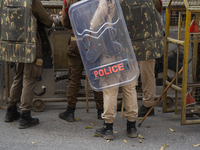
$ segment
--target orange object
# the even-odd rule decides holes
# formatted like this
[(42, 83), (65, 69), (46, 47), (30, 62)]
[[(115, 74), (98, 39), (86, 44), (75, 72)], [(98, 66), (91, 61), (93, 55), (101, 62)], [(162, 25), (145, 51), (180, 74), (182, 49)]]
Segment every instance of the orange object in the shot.
[(186, 106), (192, 105), (196, 104), (196, 102), (193, 97), (192, 97), (190, 93), (187, 93), (186, 100)]
[(192, 20), (190, 27), (190, 33), (199, 33), (199, 29), (197, 25), (195, 20)]

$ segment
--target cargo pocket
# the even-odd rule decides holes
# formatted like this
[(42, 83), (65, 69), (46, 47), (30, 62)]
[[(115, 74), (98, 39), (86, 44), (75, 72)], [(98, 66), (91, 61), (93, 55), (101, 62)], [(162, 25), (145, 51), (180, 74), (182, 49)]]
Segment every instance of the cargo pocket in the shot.
[(42, 70), (43, 70), (42, 66), (43, 65), (39, 66), (34, 63), (26, 63), (24, 68), (24, 72), (27, 77), (34, 79), (38, 79), (42, 74)]
[(35, 65), (33, 70), (32, 71), (32, 76), (30, 77), (37, 79), (42, 75), (42, 70), (43, 70), (42, 66), (39, 66)]

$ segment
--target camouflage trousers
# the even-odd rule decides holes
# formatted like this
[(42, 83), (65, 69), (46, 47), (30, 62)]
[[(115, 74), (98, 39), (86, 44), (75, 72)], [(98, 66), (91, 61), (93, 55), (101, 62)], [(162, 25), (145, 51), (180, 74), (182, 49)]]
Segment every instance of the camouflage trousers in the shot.
[(155, 59), (149, 59), (151, 60), (139, 61), (138, 63), (141, 75), (141, 79), (143, 92), (144, 95), (143, 100), (143, 105), (146, 107), (151, 107), (154, 103), (155, 96), (156, 92), (156, 84), (154, 71), (155, 63)]
[[(68, 77), (69, 81), (67, 89), (67, 98), (68, 106), (72, 107), (76, 107), (77, 99), (80, 87), (81, 77), (83, 70), (84, 69), (80, 54), (77, 46), (76, 41), (71, 41), (69, 47), (69, 48), (67, 53), (69, 61), (69, 66)], [(96, 108), (99, 109), (103, 109), (103, 93), (101, 92), (95, 92), (94, 90), (94, 96), (96, 104)]]
[[(137, 95), (135, 87), (136, 87), (137, 83), (137, 81), (136, 81), (122, 87), (123, 98), (124, 102), (124, 107), (126, 111), (125, 110), (124, 115), (127, 119), (127, 120), (132, 122), (136, 121), (136, 119), (138, 115), (138, 110)], [(104, 105), (104, 111), (102, 115), (102, 117), (105, 121), (105, 123), (113, 123), (116, 116), (117, 110), (117, 100), (118, 92), (119, 88), (115, 88), (113, 89), (108, 89), (103, 91)]]
[(16, 63), (13, 69), (13, 71), (15, 74), (12, 85), (11, 85), (9, 101), (9, 105), (11, 106), (16, 105), (17, 102), (21, 100), (21, 103), (20, 108), (22, 112), (28, 111), (32, 109), (32, 103), (34, 91), (34, 89), (39, 77), (41, 76), (42, 72), (42, 65), (39, 66), (35, 64), (35, 62), (33, 63)]

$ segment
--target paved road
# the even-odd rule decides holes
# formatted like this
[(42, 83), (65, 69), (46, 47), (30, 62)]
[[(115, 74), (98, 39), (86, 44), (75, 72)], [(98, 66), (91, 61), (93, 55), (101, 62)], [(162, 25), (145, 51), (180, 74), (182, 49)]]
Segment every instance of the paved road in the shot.
[[(114, 134), (115, 139), (109, 142), (103, 138), (97, 137), (93, 137), (96, 129), (102, 127), (103, 121), (96, 119), (97, 115), (94, 102), (89, 102), (89, 113), (87, 113), (85, 108), (86, 104), (83, 102), (77, 104), (77, 108), (74, 116), (82, 120), (70, 123), (58, 118), (59, 113), (65, 110), (66, 103), (60, 102), (56, 103), (46, 103), (45, 110), (42, 112), (33, 112), (31, 116), (40, 118), (40, 124), (36, 126), (25, 129), (17, 129), (18, 121), (14, 121), (13, 123), (4, 123), (5, 109), (0, 109), (0, 150), (91, 150), (131, 150), (129, 149), (138, 150), (159, 150), (166, 143), (169, 147), (165, 148), (165, 150), (199, 150), (200, 146), (196, 147), (192, 146), (200, 143), (200, 125), (180, 125), (180, 116), (173, 113), (168, 113), (162, 114), (162, 107), (156, 107), (155, 110), (156, 115), (154, 116), (148, 117), (138, 129), (139, 134), (146, 138), (145, 139), (141, 139), (142, 143), (140, 143), (140, 139), (139, 137), (131, 139), (126, 136), (126, 118), (120, 118), (120, 113), (117, 114), (114, 125), (114, 131), (119, 132)], [(84, 129), (89, 126), (93, 129)], [(175, 132), (170, 131), (169, 127), (175, 131)], [(90, 125), (90, 123), (95, 124), (95, 126)], [(125, 139), (127, 143), (124, 142)]]

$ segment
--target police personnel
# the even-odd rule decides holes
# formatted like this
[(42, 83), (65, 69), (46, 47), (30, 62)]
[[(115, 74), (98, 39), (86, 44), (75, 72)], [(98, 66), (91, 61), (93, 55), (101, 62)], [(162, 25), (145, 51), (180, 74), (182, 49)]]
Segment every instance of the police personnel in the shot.
[[(143, 104), (144, 105), (140, 106), (138, 113), (138, 117), (144, 117), (151, 107), (152, 106), (153, 106), (156, 93), (156, 82), (154, 70), (155, 66), (155, 59), (148, 59), (150, 60), (140, 61), (138, 63), (141, 75), (141, 79), (142, 85), (143, 95), (144, 95), (142, 100)], [(162, 8), (162, 1), (160, 0), (152, 0), (154, 5), (154, 6), (158, 12), (161, 12)], [(151, 112), (150, 111), (149, 116), (153, 116), (154, 114), (154, 107)]]
[[(84, 68), (78, 48), (70, 22), (68, 14), (68, 10), (71, 5), (76, 2), (78, 2), (78, 0), (64, 0), (63, 6), (62, 9), (62, 25), (66, 28), (70, 29), (71, 31), (71, 38), (67, 54), (69, 59), (69, 66), (68, 77), (69, 81), (67, 89), (67, 99), (68, 105), (66, 111), (59, 114), (59, 117), (69, 122), (71, 122), (75, 121), (74, 114), (75, 109), (76, 107), (77, 99), (80, 87), (81, 76)], [(94, 90), (94, 97), (96, 104), (98, 119), (102, 119), (101, 117), (101, 113), (103, 113), (103, 96), (102, 92), (95, 92)]]
[[(134, 51), (135, 49), (136, 58), (139, 60), (138, 63), (140, 71), (142, 86), (143, 94), (143, 98), (142, 100), (143, 104), (139, 109), (138, 113), (138, 117), (144, 117), (151, 107), (152, 105), (153, 107), (156, 91), (156, 84), (154, 71), (155, 65), (155, 59), (143, 58), (142, 57), (143, 61), (140, 61), (141, 57), (139, 54), (142, 52), (140, 51), (138, 51), (137, 48), (138, 47), (142, 45), (135, 45), (135, 43), (133, 43)], [(152, 0), (155, 8), (156, 8), (156, 15), (161, 15), (157, 13), (162, 11), (162, 1), (160, 0)], [(161, 53), (160, 51), (156, 51), (156, 49), (160, 49), (162, 50), (164, 49), (159, 47), (157, 48), (150, 46), (148, 47), (151, 48), (152, 52), (154, 49), (158, 55), (159, 56), (154, 55), (152, 58), (157, 58), (159, 57)], [(117, 111), (120, 111), (122, 102), (119, 102), (117, 107)], [(150, 111), (149, 116), (153, 116), (154, 114), (154, 107), (151, 112)], [(137, 30), (136, 34), (140, 35), (141, 30)], [(153, 42), (156, 46), (156, 42)], [(145, 49), (145, 48), (146, 47), (142, 48)], [(147, 54), (149, 55), (148, 52)], [(148, 60), (145, 60), (146, 59)]]
[[(114, 139), (113, 130), (113, 126), (114, 120), (117, 114), (116, 112), (117, 108), (117, 97), (118, 95), (119, 87), (115, 87), (111, 89), (107, 89), (103, 90), (104, 110), (102, 117), (104, 120), (104, 124), (105, 126), (96, 130), (96, 134), (105, 139), (111, 140)], [(127, 119), (126, 123), (127, 125), (127, 133), (128, 137), (133, 138), (137, 137), (137, 130), (135, 126), (137, 115), (138, 117), (138, 109), (136, 88), (137, 82), (135, 81), (123, 86), (122, 85), (122, 90), (125, 108), (126, 110), (124, 114), (124, 115)], [(91, 31), (95, 31), (99, 29), (103, 23), (107, 22), (112, 23), (118, 16), (115, 7), (115, 1), (113, 0), (100, 0), (98, 6), (90, 23), (90, 29)], [(108, 76), (105, 78), (100, 79), (100, 85), (103, 86), (107, 86), (114, 83), (118, 83), (119, 81), (127, 78), (126, 74), (117, 74), (114, 76)], [(116, 60), (120, 60), (122, 58), (120, 55), (116, 55), (118, 56), (102, 53), (102, 57), (101, 62), (102, 64), (106, 64), (112, 61), (115, 62)]]
[[(145, 63), (142, 64), (143, 76), (144, 88), (143, 90), (148, 94), (147, 92), (149, 88), (153, 88), (151, 95), (148, 97), (154, 96), (155, 92), (155, 86), (154, 65), (152, 59), (160, 57), (163, 50), (163, 32), (161, 23), (160, 14), (155, 9), (151, 0), (121, 0), (120, 2), (129, 33), (132, 43), (133, 47), (135, 51), (137, 60), (149, 63), (151, 64), (147, 66), (143, 66), (147, 64)], [(105, 139), (114, 139), (113, 132), (113, 125), (114, 119), (116, 115), (116, 108), (117, 110), (116, 104), (117, 100), (118, 88), (113, 89), (103, 90), (104, 102), (104, 112), (101, 117), (105, 120), (105, 127), (96, 130), (96, 134), (97, 134)], [(127, 119), (127, 135), (132, 138), (137, 137), (137, 130), (135, 126), (136, 118), (138, 114), (137, 105), (137, 96), (135, 88), (136, 83), (132, 83), (122, 87), (123, 97), (125, 105), (125, 110), (126, 110), (124, 114)], [(95, 14), (99, 14), (100, 18), (104, 19), (104, 13), (106, 17), (107, 15), (113, 12), (112, 7), (112, 1), (106, 1), (101, 0), (99, 4), (97, 11)], [(149, 69), (152, 78), (147, 79), (144, 71), (144, 67), (146, 67), (145, 69)], [(148, 85), (144, 82), (150, 83), (151, 87), (145, 87)], [(90, 24), (98, 22), (92, 20)], [(105, 11), (108, 6), (109, 12)], [(148, 68), (153, 64), (153, 68)], [(149, 82), (148, 80), (152, 80), (153, 78), (153, 82)], [(109, 16), (105, 18), (113, 18)], [(153, 99), (149, 99), (152, 101)]]
[[(10, 92), (9, 103), (5, 117), (5, 122), (11, 122), (20, 118), (19, 123), (19, 127), (20, 129), (27, 128), (31, 126), (36, 125), (40, 122), (38, 118), (32, 118), (31, 115), (32, 103), (34, 91), (35, 86), (38, 80), (42, 73), (42, 67), (43, 63), (42, 59), (43, 55), (41, 39), (40, 33), (38, 31), (38, 26), (37, 28), (36, 49), (36, 57), (34, 62), (32, 63), (15, 63), (13, 70), (15, 74), (12, 85), (11, 86)], [(49, 28), (53, 25), (53, 20), (50, 16), (46, 11), (39, 0), (32, 0), (32, 12), (33, 16), (37, 19), (37, 24), (40, 24), (40, 29), (42, 25), (44, 28), (45, 26), (44, 25)], [(20, 101), (21, 99), (21, 103), (20, 108), (22, 113), (20, 114), (17, 110), (17, 102)]]

